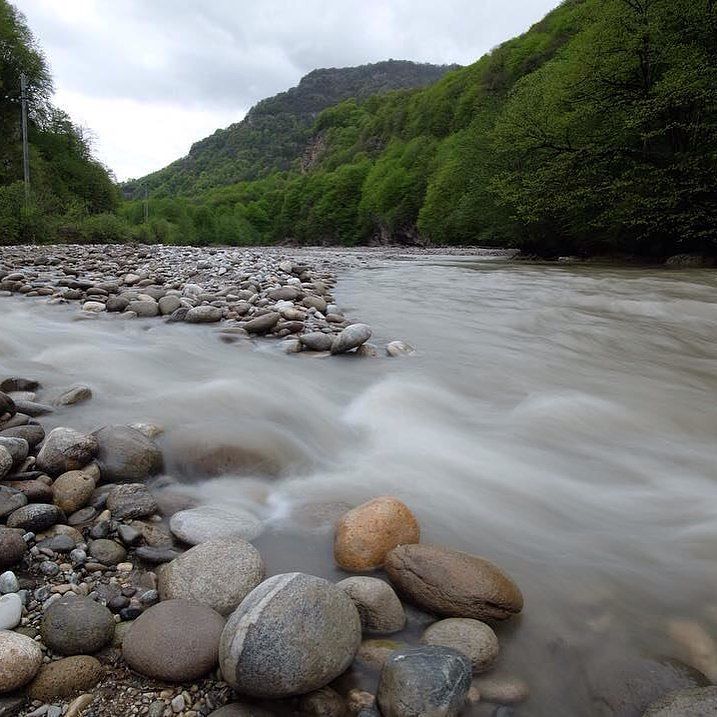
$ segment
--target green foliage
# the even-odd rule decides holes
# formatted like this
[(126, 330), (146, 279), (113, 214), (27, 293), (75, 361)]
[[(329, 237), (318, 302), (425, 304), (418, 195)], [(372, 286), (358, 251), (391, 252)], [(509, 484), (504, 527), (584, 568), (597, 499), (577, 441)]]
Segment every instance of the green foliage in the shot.
[[(5, 0), (0, 0), (0, 142), (0, 242), (52, 241), (58, 239), (89, 239), (92, 235), (117, 242), (129, 236), (128, 227), (121, 231), (116, 219), (110, 215), (119, 206), (119, 193), (106, 168), (92, 158), (88, 139), (84, 131), (73, 124), (66, 114), (51, 105), (52, 84), (46, 62), (21, 14)], [(22, 150), (20, 127), (20, 75), (23, 71), (28, 78), (31, 196), (26, 203), (23, 183)]]

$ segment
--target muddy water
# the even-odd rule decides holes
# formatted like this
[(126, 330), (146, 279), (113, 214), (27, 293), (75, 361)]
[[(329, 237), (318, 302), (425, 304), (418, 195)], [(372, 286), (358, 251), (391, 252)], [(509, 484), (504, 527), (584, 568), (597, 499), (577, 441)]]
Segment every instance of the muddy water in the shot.
[[(0, 371), (39, 378), (50, 392), (78, 381), (92, 385), (95, 399), (53, 415), (45, 423), (92, 429), (103, 423), (148, 420), (164, 425), (169, 471), (199, 500), (249, 506), (267, 521), (267, 530), (257, 541), (271, 572), (303, 570), (333, 578), (330, 523), (337, 509), (379, 494), (397, 494), (417, 512), (427, 541), (451, 545), (493, 559), (515, 578), (527, 598), (523, 617), (497, 629), (502, 645), (501, 670), (527, 679), (533, 695), (516, 715), (597, 715), (592, 687), (595, 662), (639, 655), (681, 657), (666, 635), (666, 620), (693, 618), (717, 638), (717, 441), (717, 274), (711, 272), (524, 265), (474, 257), (376, 258), (342, 276), (335, 296), (349, 314), (373, 325), (377, 343), (400, 337), (418, 346), (419, 356), (400, 360), (316, 359), (284, 356), (271, 345), (222, 344), (213, 328), (116, 319), (75, 321), (76, 308), (50, 307), (35, 299), (3, 299), (0, 308)], [(192, 466), (191, 457), (217, 446), (239, 448), (250, 457), (241, 475), (201, 476)]]

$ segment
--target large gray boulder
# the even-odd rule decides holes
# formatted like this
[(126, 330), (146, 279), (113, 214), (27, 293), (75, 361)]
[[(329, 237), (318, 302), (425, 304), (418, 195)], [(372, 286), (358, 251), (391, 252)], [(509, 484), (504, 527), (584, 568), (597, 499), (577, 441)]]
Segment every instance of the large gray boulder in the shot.
[(163, 465), (162, 453), (153, 441), (137, 430), (128, 426), (116, 425), (103, 427), (94, 433), (99, 448), (97, 456), (103, 482), (139, 482), (160, 471)]
[(471, 682), (471, 664), (466, 656), (450, 648), (435, 646), (425, 646), (394, 652), (382, 668), (377, 694), (377, 702), (383, 717), (420, 717), (426, 715), (433, 717), (455, 717), (463, 707)]
[(644, 717), (698, 717), (714, 717), (717, 713), (717, 686), (704, 687), (681, 690), (669, 693), (652, 704), (644, 714)]
[(124, 659), (133, 670), (150, 678), (177, 683), (198, 679), (213, 669), (217, 662), (219, 641), (225, 620), (216, 612), (207, 606), (181, 600), (167, 600), (152, 606), (133, 622), (122, 642), (122, 651)]
[(161, 600), (182, 599), (208, 605), (222, 615), (229, 615), (264, 578), (264, 566), (260, 554), (250, 543), (238, 538), (206, 541), (190, 549), (165, 566), (160, 575), (158, 588)]
[(225, 680), (243, 694), (258, 697), (278, 698), (311, 692), (326, 685), (345, 671), (353, 661), (361, 641), (361, 627), (359, 615), (352, 601), (343, 591), (324, 579), (301, 573), (275, 575), (262, 583), (249, 594), (228, 620), (220, 641), (220, 666)]
[(523, 607), (523, 597), (517, 585), (498, 566), (483, 558), (441, 546), (416, 544), (399, 546), (389, 552), (384, 567), (393, 586), (413, 603), (427, 611), (443, 616), (468, 617), (480, 620), (504, 620), (520, 612)]
[(54, 476), (74, 470), (82, 469), (97, 455), (99, 447), (97, 439), (94, 435), (84, 434), (67, 427), (59, 427), (52, 430), (45, 440), (37, 456), (36, 465), (37, 469)]
[(111, 642), (114, 633), (115, 623), (113, 616), (109, 609), (89, 598), (75, 597), (63, 597), (48, 608), (42, 619), (41, 632), (44, 644), (55, 652), (64, 655), (90, 654), (98, 651)]
[(347, 578), (337, 583), (337, 587), (345, 591), (357, 607), (361, 620), (363, 631), (370, 634), (389, 634), (402, 630), (406, 622), (406, 617), (402, 604), (391, 586), (384, 581), (376, 578), (364, 576), (356, 576)]

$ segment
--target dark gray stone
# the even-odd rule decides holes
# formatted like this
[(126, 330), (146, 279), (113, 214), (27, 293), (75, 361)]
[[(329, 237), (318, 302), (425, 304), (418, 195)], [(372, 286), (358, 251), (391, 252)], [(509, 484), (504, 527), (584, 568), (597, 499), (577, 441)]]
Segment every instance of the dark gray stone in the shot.
[(112, 540), (104, 539), (93, 540), (89, 547), (89, 554), (99, 562), (105, 565), (112, 566), (125, 561), (127, 554), (126, 550), (118, 543)]
[(135, 554), (137, 558), (151, 564), (158, 564), (169, 563), (180, 555), (180, 552), (172, 548), (166, 547), (142, 546), (136, 549)]
[(280, 314), (274, 312), (270, 312), (249, 320), (244, 326), (244, 329), (251, 334), (262, 334), (267, 333), (276, 326), (280, 318)]
[(314, 351), (330, 351), (334, 340), (331, 335), (320, 332), (311, 332), (298, 337), (300, 342), (306, 349)]
[(0, 517), (4, 517), (12, 513), (16, 510), (24, 506), (28, 503), (27, 497), (21, 492), (12, 488), (0, 486)]
[(122, 520), (138, 518), (149, 516), (157, 512), (159, 508), (157, 502), (152, 494), (144, 484), (138, 483), (129, 483), (116, 486), (108, 493), (106, 505), (115, 519)]
[(330, 351), (334, 354), (345, 353), (357, 348), (367, 341), (371, 337), (372, 332), (369, 326), (365, 324), (357, 323), (348, 326), (339, 333), (334, 340)]
[(462, 709), (471, 683), (472, 673), (470, 660), (464, 655), (450, 648), (439, 646), (424, 646), (397, 651), (390, 656), (382, 669), (377, 694), (377, 701), (383, 717), (419, 717), (425, 715), (436, 717), (454, 717)]
[(103, 427), (93, 434), (98, 443), (98, 452), (97, 456), (103, 482), (128, 482), (141, 481), (160, 471), (163, 463), (161, 452), (153, 441), (140, 432), (128, 426), (115, 425)]
[(88, 654), (96, 652), (111, 642), (114, 633), (115, 623), (111, 612), (104, 606), (88, 598), (76, 597), (63, 597), (48, 608), (42, 619), (41, 631), (44, 644), (55, 652), (65, 655)]
[(18, 564), (22, 559), (28, 548), (19, 531), (11, 530), (0, 526), (0, 570), (4, 570), (12, 567)]
[(41, 425), (34, 424), (20, 425), (11, 427), (7, 427), (0, 431), (0, 436), (5, 437), (16, 437), (26, 440), (30, 447), (33, 448), (42, 442), (45, 438), (45, 432)]
[(0, 436), (0, 446), (6, 449), (10, 454), (13, 460), (13, 464), (17, 466), (23, 462), (27, 457), (29, 453), (29, 444), (24, 438), (7, 436)]
[(38, 504), (29, 504), (14, 511), (7, 519), (7, 526), (11, 528), (21, 528), (26, 531), (30, 531), (36, 533), (46, 530), (57, 523), (65, 520), (64, 514), (56, 505), (36, 503)]

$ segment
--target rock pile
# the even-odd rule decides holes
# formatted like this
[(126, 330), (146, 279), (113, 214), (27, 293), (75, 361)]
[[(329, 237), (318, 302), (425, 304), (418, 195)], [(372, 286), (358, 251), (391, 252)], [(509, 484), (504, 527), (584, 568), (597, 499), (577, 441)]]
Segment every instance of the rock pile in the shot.
[[(229, 342), (261, 336), (283, 339), (281, 346), (286, 353), (312, 352), (323, 355), (353, 353), (364, 356), (378, 356), (377, 350), (367, 343), (373, 333), (366, 324), (350, 322), (333, 300), (331, 290), (336, 283), (333, 261), (317, 252), (298, 261), (276, 248), (238, 249), (121, 245), (65, 245), (45, 247), (0, 247), (0, 296), (17, 295), (42, 298), (49, 303), (78, 303), (85, 318), (95, 318), (104, 313), (128, 319), (161, 318), (168, 322), (195, 324), (219, 324), (220, 338)], [(70, 405), (91, 398), (91, 388), (76, 385), (53, 399), (53, 405)], [(416, 352), (404, 342), (394, 341), (386, 346), (386, 356), (410, 355)], [(122, 440), (122, 436), (113, 434), (107, 438)], [(115, 466), (107, 466), (106, 471), (112, 472)]]

